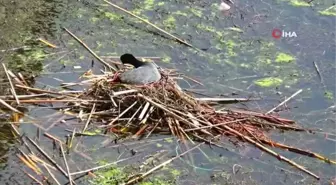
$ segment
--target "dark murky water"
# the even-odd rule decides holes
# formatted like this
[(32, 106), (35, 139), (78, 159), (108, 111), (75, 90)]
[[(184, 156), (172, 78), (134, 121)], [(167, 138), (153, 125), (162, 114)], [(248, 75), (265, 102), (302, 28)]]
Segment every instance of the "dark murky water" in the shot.
[[(237, 93), (239, 97), (255, 96), (264, 98), (261, 101), (240, 105), (266, 112), (301, 88), (304, 91), (287, 103), (288, 110), (284, 110), (279, 114), (284, 117), (295, 120), (301, 125), (312, 128), (320, 128), (324, 132), (314, 134), (293, 132), (271, 133), (273, 138), (280, 142), (316, 152), (335, 160), (335, 109), (334, 105), (335, 85), (335, 17), (323, 15), (319, 12), (333, 5), (333, 1), (312, 1), (310, 6), (297, 6), (299, 1), (286, 1), (266, 2), (261, 0), (235, 1), (235, 5), (229, 12), (223, 13), (218, 11), (218, 1), (161, 1), (155, 0), (115, 2), (119, 5), (147, 19), (151, 22), (185, 40), (203, 52), (201, 52), (178, 43), (149, 26), (126, 14), (107, 5), (102, 1), (37, 1), (16, 1), (0, 2), (0, 20), (8, 20), (1, 29), (0, 51), (25, 46), (32, 47), (34, 53), (23, 59), (34, 62), (43, 57), (43, 70), (36, 80), (36, 87), (51, 88), (57, 87), (60, 83), (74, 81), (85, 71), (91, 68), (93, 57), (65, 32), (60, 28), (63, 26), (71, 30), (101, 56), (119, 56), (127, 51), (139, 56), (163, 57), (157, 64), (164, 67), (174, 68), (201, 81), (205, 87), (181, 82), (184, 88), (201, 89), (206, 93), (212, 95)], [(279, 152), (319, 175), (322, 180), (318, 182), (295, 169), (247, 145), (237, 148), (227, 141), (227, 147), (230, 151), (219, 149), (212, 149), (206, 146), (202, 148), (208, 158), (199, 152), (195, 152), (197, 162), (179, 161), (169, 167), (181, 170), (177, 180), (177, 184), (206, 184), (227, 182), (231, 184), (315, 184), (330, 182), (335, 176), (335, 166), (310, 158), (287, 152)], [(8, 183), (20, 181), (18, 159), (13, 155), (14, 151), (9, 134), (1, 131), (1, 163), (4, 169), (0, 174), (1, 181)], [(110, 148), (100, 148), (100, 143), (107, 138), (91, 137), (82, 139), (78, 150), (95, 159), (116, 160), (120, 154)], [(39, 125), (46, 129), (52, 123), (59, 123), (60, 115), (50, 116), (54, 111), (49, 109), (31, 106), (27, 115), (37, 118)], [(162, 140), (160, 146), (155, 142), (146, 145), (146, 150), (140, 149), (140, 153), (145, 154), (162, 147), (168, 150), (170, 155), (175, 155), (175, 143)], [(42, 37), (59, 46), (59, 49), (40, 49), (32, 39)], [(296, 33), (298, 37), (274, 39), (271, 31), (276, 28), (288, 32)], [(22, 123), (19, 130), (33, 138), (36, 134), (36, 127), (28, 123)], [(61, 138), (67, 135), (61, 123), (47, 131)], [(3, 58), (10, 64), (18, 53), (0, 52)], [(42, 138), (40, 144), (51, 150), (50, 140)], [(70, 156), (75, 161), (87, 161), (81, 156), (75, 153)], [(23, 65), (20, 69), (38, 69), (35, 65)], [(317, 73), (313, 62), (320, 68), (322, 82)], [(99, 155), (88, 146), (96, 147)], [(149, 139), (153, 140), (164, 136), (158, 136)], [(81, 69), (74, 69), (74, 66), (81, 66)], [(100, 66), (95, 65), (97, 73)], [(3, 126), (1, 130), (8, 130)]]

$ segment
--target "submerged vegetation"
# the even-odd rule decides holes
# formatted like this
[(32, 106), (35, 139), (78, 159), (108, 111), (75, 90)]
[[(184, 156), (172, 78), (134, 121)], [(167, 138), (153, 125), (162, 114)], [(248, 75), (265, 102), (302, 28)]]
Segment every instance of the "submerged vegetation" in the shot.
[(44, 61), (48, 54), (42, 49), (37, 48), (35, 49), (31, 49), (19, 51), (14, 54), (13, 55), (10, 59), (11, 61), (9, 64), (9, 68), (13, 69), (14, 72), (19, 72), (23, 73), (24, 76), (35, 76), (39, 74), (42, 70), (43, 66), (42, 62)]

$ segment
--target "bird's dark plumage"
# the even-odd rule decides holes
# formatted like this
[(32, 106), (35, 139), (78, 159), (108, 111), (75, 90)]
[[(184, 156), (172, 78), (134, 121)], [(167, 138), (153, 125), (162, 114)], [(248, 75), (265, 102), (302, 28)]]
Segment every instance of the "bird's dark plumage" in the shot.
[(154, 64), (149, 62), (145, 62), (138, 60), (131, 54), (126, 53), (120, 57), (121, 62), (124, 64), (130, 64), (132, 65), (136, 68), (123, 73), (119, 75), (120, 81), (125, 83), (134, 84), (146, 84), (158, 81), (161, 79), (161, 75), (157, 68)]

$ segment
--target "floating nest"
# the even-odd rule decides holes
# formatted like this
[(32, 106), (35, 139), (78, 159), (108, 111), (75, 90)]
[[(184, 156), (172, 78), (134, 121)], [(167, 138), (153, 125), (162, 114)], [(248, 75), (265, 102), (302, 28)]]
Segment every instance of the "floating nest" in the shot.
[[(132, 135), (133, 138), (141, 137), (153, 133), (170, 133), (182, 140), (195, 138), (210, 141), (214, 136), (223, 135), (237, 136), (234, 131), (248, 137), (254, 138), (254, 140), (261, 140), (268, 141), (265, 131), (275, 127), (286, 129), (303, 130), (295, 125), (293, 121), (273, 116), (266, 115), (249, 111), (235, 110), (218, 111), (206, 102), (196, 98), (191, 94), (184, 92), (177, 84), (176, 78), (172, 75), (170, 71), (162, 71), (162, 79), (158, 82), (146, 85), (131, 85), (114, 82), (115, 76), (107, 73), (105, 77), (89, 77), (93, 82), (88, 89), (76, 98), (90, 101), (84, 101), (70, 110), (87, 116), (91, 115), (90, 119), (95, 119), (94, 123), (102, 123), (101, 128), (105, 128), (107, 132), (113, 132), (120, 135), (120, 137)], [(238, 135), (241, 140), (242, 138)]]

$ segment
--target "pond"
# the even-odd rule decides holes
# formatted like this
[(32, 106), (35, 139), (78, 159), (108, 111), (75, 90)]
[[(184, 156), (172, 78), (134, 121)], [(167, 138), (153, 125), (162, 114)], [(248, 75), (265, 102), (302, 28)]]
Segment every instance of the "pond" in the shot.
[[(320, 130), (313, 133), (288, 131), (284, 132), (273, 131), (269, 133), (272, 138), (279, 142), (321, 154), (336, 161), (335, 103), (335, 19), (336, 11), (335, 2), (331, 0), (317, 1), (291, 0), (266, 1), (258, 0), (235, 0), (230, 10), (224, 12), (219, 10), (220, 1), (203, 0), (199, 1), (187, 0), (146, 0), (110, 1), (145, 19), (175, 36), (184, 40), (194, 47), (189, 47), (134, 17), (121, 11), (101, 0), (67, 1), (63, 0), (9, 1), (0, 2), (0, 61), (4, 62), (13, 72), (20, 72), (26, 76), (36, 76), (33, 81), (38, 88), (57, 90), (61, 83), (77, 81), (80, 75), (90, 69), (99, 74), (102, 67), (94, 57), (65, 31), (61, 27), (69, 29), (101, 57), (117, 61), (120, 55), (128, 52), (140, 57), (160, 57), (154, 61), (160, 66), (166, 68), (173, 68), (201, 82), (203, 86), (181, 81), (181, 87), (211, 96), (238, 97), (257, 97), (263, 100), (230, 105), (232, 107), (246, 108), (260, 112), (268, 111), (301, 89), (303, 91), (275, 111), (279, 116), (294, 120), (303, 127)], [(199, 151), (193, 153), (193, 161), (186, 158), (178, 159), (145, 180), (153, 184), (327, 184), (335, 181), (335, 166), (316, 159), (284, 151), (274, 150), (321, 176), (319, 181), (276, 159), (246, 143), (241, 143), (237, 146), (227, 138), (225, 149), (203, 145)], [(138, 158), (132, 159), (120, 165), (120, 169), (100, 174), (122, 178), (127, 172), (132, 173), (132, 167), (123, 167), (137, 163), (142, 164), (144, 156), (158, 154), (162, 151), (166, 151), (161, 162), (179, 153), (177, 141), (169, 135), (154, 135), (137, 143), (128, 142), (126, 147), (109, 144), (113, 139), (97, 136), (80, 138), (74, 152), (70, 153), (67, 157), (78, 165), (73, 170), (84, 169), (95, 166), (95, 162), (114, 161), (130, 155), (130, 148), (140, 154)], [(32, 138), (39, 138), (39, 144), (55, 158), (58, 151), (54, 150), (50, 140), (41, 134), (37, 136), (37, 128), (63, 139), (71, 133), (66, 131), (62, 120), (67, 120), (66, 125), (76, 125), (80, 122), (51, 108), (30, 105), (25, 107), (26, 114), (19, 126), (20, 132)], [(23, 181), (32, 181), (22, 170), (24, 166), (15, 154), (19, 144), (14, 141), (6, 121), (2, 121), (0, 132), (1, 162), (0, 181), (4, 184), (24, 184)], [(105, 179), (95, 181), (89, 178), (81, 178), (77, 184), (112, 184), (118, 181), (109, 181)], [(1, 70), (1, 94), (8, 94), (5, 74)], [(53, 49), (37, 39), (42, 38), (58, 47)]]

